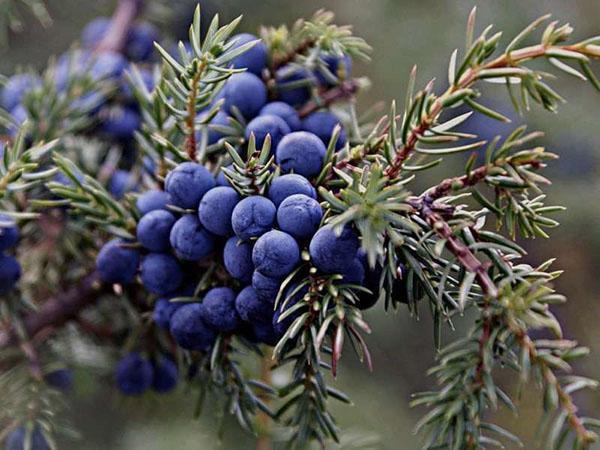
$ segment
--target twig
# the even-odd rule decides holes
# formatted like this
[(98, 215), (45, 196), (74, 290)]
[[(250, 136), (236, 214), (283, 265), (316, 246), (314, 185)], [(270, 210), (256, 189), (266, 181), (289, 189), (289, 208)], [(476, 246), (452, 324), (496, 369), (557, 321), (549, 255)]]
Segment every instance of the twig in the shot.
[(326, 107), (340, 100), (352, 97), (359, 89), (359, 82), (354, 79), (343, 81), (340, 85), (333, 88), (322, 93), (317, 100), (312, 100), (305, 104), (298, 112), (301, 119), (316, 111), (319, 109)]
[(120, 52), (125, 44), (127, 36), (132, 24), (139, 14), (144, 4), (144, 0), (120, 0), (112, 17), (110, 26), (106, 34), (96, 48), (97, 51), (109, 51)]
[[(49, 327), (57, 327), (76, 317), (80, 312), (97, 301), (101, 295), (109, 291), (109, 286), (101, 283), (97, 271), (82, 279), (79, 284), (55, 297), (49, 298), (43, 303), (38, 311), (32, 313), (24, 318), (24, 329), (28, 337), (33, 337), (39, 332)], [(0, 331), (0, 348), (18, 343), (18, 337), (14, 329), (6, 329)]]

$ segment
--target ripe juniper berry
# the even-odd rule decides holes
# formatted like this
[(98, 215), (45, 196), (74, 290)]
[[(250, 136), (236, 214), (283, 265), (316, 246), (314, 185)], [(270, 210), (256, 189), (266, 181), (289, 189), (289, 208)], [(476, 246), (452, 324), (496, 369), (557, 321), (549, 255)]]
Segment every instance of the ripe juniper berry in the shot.
[[(248, 50), (232, 60), (233, 68), (245, 68), (250, 72), (260, 77), (262, 70), (267, 66), (267, 47), (261, 40)], [(255, 36), (248, 33), (242, 33), (232, 37), (231, 40), (235, 40), (235, 44), (233, 48), (236, 48), (247, 43), (259, 39)]]
[(139, 196), (136, 202), (136, 206), (140, 213), (144, 215), (152, 211), (164, 209), (168, 203), (168, 195), (166, 192), (159, 190), (150, 190), (145, 192)]
[(285, 232), (290, 234), (297, 239), (306, 239), (311, 237), (317, 231), (323, 215), (322, 208), (316, 200), (303, 194), (294, 194), (283, 201), (279, 206), (277, 212), (277, 221), (280, 229)]
[[(301, 126), (303, 130), (314, 134), (327, 146), (329, 143), (336, 125), (340, 124), (339, 118), (332, 113), (324, 111), (319, 111), (311, 114), (303, 120)], [(342, 126), (336, 145), (336, 150), (340, 149), (347, 143), (346, 132)]]
[(170, 323), (170, 330), (173, 337), (179, 346), (184, 349), (205, 351), (211, 347), (216, 338), (215, 332), (208, 326), (204, 320), (203, 307), (202, 303), (190, 303), (182, 306), (172, 315)]
[(169, 196), (171, 203), (182, 208), (191, 209), (197, 208), (202, 196), (209, 190), (215, 186), (215, 182), (211, 173), (203, 166), (199, 164), (191, 162), (186, 162), (179, 165), (167, 175), (165, 182), (165, 189)]
[(262, 149), (266, 136), (270, 134), (271, 140), (271, 149), (275, 149), (283, 137), (291, 132), (290, 128), (282, 118), (274, 115), (259, 115), (247, 124), (245, 135), (246, 139), (250, 139), (251, 134), (254, 134), (256, 141), (256, 149)]
[(268, 196), (277, 207), (278, 207), (285, 198), (295, 194), (303, 194), (311, 198), (316, 199), (317, 197), (315, 189), (307, 179), (301, 175), (295, 174), (285, 174), (274, 179), (269, 187)]
[(132, 352), (121, 359), (117, 365), (115, 375), (118, 389), (125, 395), (132, 396), (138, 396), (142, 394), (151, 386), (153, 378), (153, 368), (150, 362), (138, 352)]
[(296, 131), (300, 130), (301, 124), (299, 116), (297, 112), (293, 107), (288, 104), (284, 102), (278, 101), (267, 103), (260, 111), (259, 116), (266, 115), (272, 115), (277, 116), (283, 119), (287, 124), (291, 131)]
[(257, 271), (254, 271), (252, 277), (252, 285), (258, 297), (262, 300), (269, 302), (273, 304), (278, 294), (281, 284), (281, 278), (269, 277)]
[(312, 239), (309, 246), (309, 250), (312, 262), (321, 272), (328, 273), (343, 273), (352, 263), (357, 253), (359, 245), (359, 238), (350, 226), (345, 226), (338, 237), (332, 226), (325, 226), (318, 230)]
[(173, 256), (163, 253), (151, 253), (143, 258), (140, 269), (140, 275), (143, 285), (149, 292), (160, 295), (165, 295), (174, 291), (180, 286), (183, 276), (181, 268), (177, 260)]
[(260, 237), (255, 244), (252, 257), (256, 270), (267, 276), (275, 278), (280, 277), (284, 277), (292, 271), (300, 259), (300, 251), (296, 240), (290, 235), (284, 232), (276, 230), (272, 230)]
[(227, 240), (224, 247), (223, 254), (224, 265), (228, 273), (234, 278), (245, 283), (249, 283), (251, 280), (254, 267), (252, 260), (252, 255), (253, 243), (245, 241), (240, 241), (238, 237), (234, 236)]
[(138, 249), (125, 247), (128, 243), (120, 239), (113, 239), (104, 245), (97, 256), (96, 265), (100, 278), (107, 283), (120, 283), (127, 284), (133, 281), (140, 261), (140, 255)]
[(277, 147), (276, 154), (276, 161), (284, 173), (293, 172), (309, 178), (318, 175), (322, 168), (326, 150), (326, 148), (322, 141), (314, 134), (304, 131), (287, 134), (281, 141)]
[(239, 318), (235, 306), (235, 300), (236, 294), (231, 288), (225, 287), (217, 287), (208, 291), (205, 295), (202, 302), (203, 308), (203, 313), (204, 321), (214, 330), (218, 332), (230, 332), (235, 330), (239, 324)]
[(160, 209), (150, 212), (142, 217), (137, 226), (137, 240), (143, 247), (150, 251), (159, 252), (168, 250), (170, 246), (169, 236), (172, 228), (176, 221), (175, 215), (165, 210)]
[(233, 210), (240, 200), (239, 194), (232, 187), (217, 186), (206, 193), (200, 202), (198, 215), (200, 221), (205, 228), (212, 233), (219, 236), (228, 236), (233, 234), (233, 229), (231, 223), (231, 218)]
[(237, 204), (232, 213), (232, 226), (235, 233), (240, 239), (245, 240), (258, 237), (271, 229), (275, 221), (276, 213), (276, 206), (268, 199), (261, 196), (251, 196), (243, 199)]
[(176, 254), (181, 260), (196, 261), (205, 257), (211, 253), (214, 249), (214, 236), (204, 228), (195, 214), (187, 214), (179, 218), (171, 230), (170, 237), (170, 243)]
[(267, 90), (262, 80), (252, 73), (244, 72), (232, 75), (227, 82), (224, 89), (224, 95), (225, 101), (223, 107), (226, 112), (231, 113), (233, 108), (236, 107), (245, 119), (251, 119), (256, 116), (267, 101)]

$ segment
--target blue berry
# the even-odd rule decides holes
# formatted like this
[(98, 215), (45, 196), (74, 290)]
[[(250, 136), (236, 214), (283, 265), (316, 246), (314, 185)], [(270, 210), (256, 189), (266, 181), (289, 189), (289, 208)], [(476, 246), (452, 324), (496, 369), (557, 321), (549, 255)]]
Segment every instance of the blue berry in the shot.
[(140, 274), (143, 285), (149, 292), (160, 295), (165, 295), (176, 290), (180, 286), (183, 276), (180, 265), (174, 257), (168, 254), (158, 253), (149, 253), (143, 260), (140, 269)]
[(307, 102), (311, 96), (311, 91), (310, 87), (312, 83), (312, 77), (308, 70), (301, 67), (285, 66), (276, 71), (276, 82), (278, 99), (292, 106), (299, 106)]
[(240, 239), (245, 240), (258, 237), (262, 235), (271, 229), (275, 221), (276, 211), (275, 205), (267, 198), (260, 196), (252, 196), (245, 198), (237, 204), (232, 213), (232, 226), (235, 233)]
[(276, 333), (271, 320), (268, 322), (258, 322), (252, 323), (252, 330), (254, 337), (257, 341), (266, 345), (273, 346), (277, 344), (279, 337)]
[(11, 291), (21, 276), (21, 266), (15, 258), (9, 255), (0, 254), (0, 295), (5, 294)]
[(171, 318), (170, 329), (172, 336), (180, 347), (187, 350), (197, 350), (204, 351), (209, 349), (213, 344), (216, 338), (214, 331), (204, 322), (203, 305), (199, 303), (191, 303), (181, 307), (175, 312)]
[(50, 450), (51, 448), (43, 434), (39, 425), (35, 425), (28, 439), (26, 430), (24, 426), (21, 426), (17, 428), (9, 434), (6, 440), (4, 450), (22, 450), (26, 449), (33, 450)]
[(15, 224), (14, 220), (11, 217), (4, 214), (0, 214), (0, 251), (3, 251), (12, 247), (15, 246), (19, 239), (19, 230)]
[(276, 230), (272, 230), (260, 237), (255, 244), (252, 257), (256, 270), (267, 276), (275, 278), (286, 276), (292, 271), (300, 259), (300, 251), (297, 243), (293, 237), (286, 233)]
[(297, 112), (293, 107), (286, 103), (279, 101), (268, 103), (260, 110), (259, 116), (268, 115), (272, 115), (277, 116), (283, 119), (287, 124), (291, 132), (300, 130), (301, 124), (299, 116)]
[(115, 199), (119, 200), (123, 198), (126, 193), (134, 190), (137, 188), (137, 184), (136, 180), (135, 175), (125, 170), (117, 169), (112, 175), (108, 185), (108, 189)]
[(316, 199), (317, 197), (315, 188), (311, 184), (305, 177), (297, 174), (288, 174), (278, 177), (273, 180), (269, 188), (268, 195), (277, 208), (285, 198), (295, 194), (303, 194), (311, 198)]
[(86, 25), (83, 29), (81, 36), (82, 45), (87, 48), (92, 48), (96, 46), (104, 37), (108, 31), (110, 24), (110, 19), (106, 17), (101, 17), (93, 20)]
[(258, 297), (262, 300), (267, 302), (274, 303), (277, 297), (281, 284), (281, 278), (268, 277), (257, 271), (254, 271), (252, 278), (252, 285)]
[(343, 279), (339, 281), (344, 284), (362, 285), (365, 279), (365, 269), (363, 265), (359, 259), (355, 258), (352, 262), (341, 274), (343, 277)]
[(227, 236), (233, 234), (231, 222), (231, 216), (234, 209), (240, 200), (239, 194), (231, 187), (218, 186), (208, 191), (203, 197), (200, 203), (198, 215), (201, 223), (207, 230), (219, 236)]
[(354, 260), (357, 254), (359, 243), (358, 237), (351, 227), (347, 225), (343, 229), (339, 237), (331, 226), (326, 226), (318, 230), (312, 239), (309, 246), (309, 250), (312, 262), (321, 272), (328, 273), (342, 273), (347, 270)]
[(250, 323), (263, 322), (269, 323), (272, 321), (273, 311), (273, 304), (267, 301), (261, 300), (252, 286), (246, 286), (237, 296), (235, 302), (235, 306), (240, 318), (245, 321)]
[[(229, 181), (225, 176), (224, 172), (220, 170), (219, 171), (216, 177), (216, 182), (217, 186), (223, 186), (232, 187), (230, 182)], [(234, 165), (229, 165), (225, 167), (228, 169), (232, 169)]]
[[(346, 55), (341, 56), (332, 54), (324, 54), (322, 58), (328, 71), (338, 79), (344, 80), (350, 78), (352, 69), (352, 60), (350, 56)], [(317, 69), (315, 72), (315, 76), (320, 85), (327, 86), (332, 86), (336, 84), (334, 80), (331, 79), (330, 75), (325, 73), (323, 70)]]
[(140, 244), (149, 251), (160, 252), (168, 250), (170, 245), (169, 237), (172, 228), (176, 220), (175, 216), (169, 212), (164, 210), (155, 210), (143, 216), (139, 222), (137, 228), (137, 239)]
[(235, 330), (239, 324), (239, 318), (235, 306), (235, 292), (231, 289), (227, 287), (218, 287), (210, 290), (206, 293), (202, 301), (203, 309), (203, 316), (205, 323), (217, 332), (230, 332)]
[(290, 234), (297, 239), (305, 239), (310, 237), (318, 230), (323, 214), (322, 209), (319, 203), (314, 199), (303, 194), (294, 194), (283, 201), (278, 208), (277, 213), (277, 221), (280, 229), (285, 232)]
[(171, 317), (179, 307), (183, 306), (186, 303), (180, 302), (171, 302), (169, 298), (160, 298), (155, 301), (153, 312), (153, 320), (160, 328), (165, 329), (169, 329)]
[(253, 245), (249, 242), (239, 241), (239, 238), (235, 237), (231, 237), (226, 243), (224, 247), (223, 254), (224, 264), (227, 271), (232, 277), (245, 283), (250, 282), (254, 268), (252, 260), (252, 253)]
[[(281, 315), (286, 311), (296, 305), (307, 294), (308, 290), (306, 286), (299, 289), (297, 285), (291, 284), (286, 290), (282, 298), (282, 301), (274, 313), (272, 321), (274, 331), (279, 340), (300, 314), (298, 310), (291, 314), (280, 320)], [(285, 302), (285, 308), (283, 306)]]
[(290, 128), (282, 118), (274, 115), (260, 115), (255, 118), (247, 125), (245, 133), (246, 139), (249, 140), (252, 133), (254, 134), (256, 141), (256, 149), (262, 149), (266, 136), (270, 134), (271, 140), (271, 149), (275, 149), (283, 137), (291, 132)]
[(101, 280), (107, 283), (121, 283), (126, 284), (132, 282), (136, 274), (140, 259), (140, 255), (137, 249), (122, 246), (127, 243), (120, 239), (113, 239), (104, 245), (97, 256), (96, 265)]
[[(227, 135), (217, 127), (226, 127), (230, 126), (230, 116), (226, 113), (221, 110), (213, 117), (208, 125), (208, 133), (207, 144), (210, 145), (216, 144), (220, 139)], [(198, 133), (197, 138), (199, 142), (202, 138), (202, 133)]]
[(245, 72), (232, 75), (225, 85), (224, 92), (225, 101), (224, 106), (225, 111), (230, 113), (235, 105), (245, 119), (250, 119), (256, 116), (267, 101), (267, 90), (262, 80), (252, 73)]
[(293, 172), (309, 178), (318, 175), (322, 168), (326, 152), (326, 148), (322, 141), (314, 134), (304, 131), (290, 133), (282, 139), (277, 148), (276, 153), (276, 161), (284, 173)]
[(130, 396), (138, 396), (145, 392), (152, 384), (153, 376), (153, 369), (151, 363), (138, 352), (131, 352), (120, 360), (116, 368), (115, 375), (118, 389), (124, 394)]
[[(261, 41), (245, 52), (233, 59), (232, 62), (234, 68), (247, 68), (248, 71), (258, 76), (259, 76), (267, 64), (267, 46)], [(231, 40), (235, 40), (235, 44), (232, 48), (237, 48), (247, 43), (259, 39), (255, 36), (247, 33), (242, 33), (232, 37)]]
[(94, 54), (91, 66), (89, 69), (89, 73), (93, 80), (97, 81), (106, 79), (115, 80), (120, 78), (127, 66), (127, 60), (119, 53), (108, 51)]
[(170, 243), (178, 257), (183, 260), (196, 261), (205, 257), (213, 251), (214, 247), (214, 236), (206, 230), (195, 215), (188, 214), (179, 218), (171, 230), (170, 239)]
[(160, 356), (157, 361), (154, 362), (153, 367), (153, 372), (152, 389), (158, 393), (166, 393), (173, 390), (176, 386), (179, 378), (179, 372), (176, 363), (168, 357)]
[(44, 375), (44, 381), (49, 385), (61, 391), (66, 392), (71, 390), (73, 385), (73, 371), (67, 368), (62, 368), (50, 372)]
[[(302, 121), (302, 129), (319, 137), (326, 147), (329, 143), (336, 125), (340, 124), (339, 119), (332, 113), (323, 111), (319, 111), (311, 114)], [(340, 149), (347, 143), (346, 132), (342, 126), (336, 145), (336, 150)]]
[(26, 73), (14, 75), (8, 79), (2, 90), (1, 99), (0, 97), (2, 107), (8, 111), (14, 110), (22, 101), (28, 92), (41, 86), (41, 80), (36, 75)]
[(147, 61), (152, 58), (154, 51), (154, 42), (158, 41), (160, 38), (158, 30), (151, 24), (147, 22), (141, 22), (134, 25), (130, 30), (127, 37), (127, 41), (124, 50), (125, 54), (128, 59), (135, 61)]
[(143, 215), (147, 214), (152, 211), (164, 209), (168, 203), (168, 195), (166, 192), (159, 190), (149, 190), (139, 196), (136, 202), (136, 206), (140, 213)]
[(101, 114), (102, 118), (100, 124), (100, 130), (107, 135), (117, 140), (124, 140), (131, 139), (133, 136), (135, 131), (140, 128), (141, 118), (137, 111), (132, 108), (118, 105), (103, 110)]
[(190, 209), (197, 208), (202, 197), (207, 191), (215, 186), (215, 182), (211, 173), (203, 166), (199, 164), (191, 162), (186, 162), (179, 165), (167, 175), (165, 182), (165, 191), (169, 194), (171, 203), (182, 208)]

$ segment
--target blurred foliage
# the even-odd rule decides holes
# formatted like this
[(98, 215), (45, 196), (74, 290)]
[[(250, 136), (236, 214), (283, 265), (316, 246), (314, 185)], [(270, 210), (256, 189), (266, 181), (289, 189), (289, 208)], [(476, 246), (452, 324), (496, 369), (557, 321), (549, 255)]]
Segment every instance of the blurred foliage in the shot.
[[(589, 35), (597, 29), (600, 6), (599, 0), (525, 2), (518, 0), (495, 2), (420, 0), (306, 0), (302, 2), (281, 0), (215, 2), (224, 20), (232, 20), (241, 10), (245, 17), (242, 28), (255, 33), (260, 24), (275, 24), (310, 15), (319, 8), (335, 10), (339, 23), (350, 23), (375, 48), (371, 62), (358, 69), (372, 79), (372, 90), (360, 99), (366, 105), (377, 99), (402, 98), (412, 65), (419, 64), (420, 86), (431, 77), (446, 78), (447, 59), (455, 44), (464, 41), (464, 21), (473, 4), (478, 4), (479, 23), (493, 23), (510, 37), (539, 15), (550, 12), (558, 19), (576, 24), (579, 37)], [(568, 273), (557, 282), (557, 289), (570, 297), (569, 304), (556, 310), (560, 323), (569, 323), (566, 334), (597, 351), (576, 369), (594, 378), (600, 378), (600, 355), (597, 350), (600, 330), (593, 321), (600, 313), (600, 280), (594, 271), (600, 263), (600, 234), (594, 230), (600, 221), (600, 206), (597, 201), (600, 193), (600, 155), (593, 145), (597, 142), (597, 98), (566, 74), (553, 83), (570, 102), (561, 107), (560, 128), (554, 115), (535, 107), (526, 115), (531, 129), (544, 129), (549, 150), (562, 158), (550, 164), (549, 172), (556, 182), (546, 190), (552, 203), (569, 205), (568, 212), (556, 216), (563, 226), (551, 231), (552, 249), (543, 238), (527, 243), (530, 261), (540, 262), (552, 256), (559, 256), (559, 266)], [(368, 338), (374, 362), (373, 374), (348, 357), (338, 386), (349, 393), (358, 407), (340, 407), (337, 415), (346, 428), (366, 430), (380, 435), (380, 442), (371, 447), (384, 449), (419, 448), (419, 439), (411, 432), (422, 411), (407, 409), (410, 393), (425, 389), (433, 381), (422, 376), (435, 357), (431, 335), (422, 331), (430, 324), (417, 323), (402, 310), (391, 321), (381, 309), (367, 313), (375, 332)], [(236, 427), (228, 427), (221, 444), (214, 439), (215, 421), (193, 422), (185, 392), (168, 400), (155, 398), (142, 405), (124, 402), (109, 394), (110, 374), (100, 386), (79, 372), (78, 389), (70, 414), (75, 424), (86, 437), (86, 449), (162, 450), (167, 448), (244, 449), (251, 445)], [(8, 47), (0, 50), (0, 73), (9, 74), (19, 67), (43, 67), (50, 56), (62, 52), (78, 34), (83, 25), (96, 16), (110, 14), (114, 1), (50, 0), (47, 4), (54, 23), (48, 31), (31, 19), (21, 33), (9, 36)], [(538, 402), (528, 402), (533, 395), (526, 391), (520, 403), (521, 416), (501, 413), (498, 422), (525, 438), (525, 449), (534, 447), (536, 436), (535, 426), (540, 416)], [(151, 5), (150, 12), (160, 14), (160, 25), (176, 37), (184, 37), (194, 1), (174, 0), (165, 8), (165, 2)], [(507, 127), (484, 117), (467, 123), (464, 127), (488, 137), (515, 127), (522, 122), (506, 102), (504, 90), (491, 85), (485, 95), (496, 100), (494, 107), (514, 120)], [(588, 412), (600, 411), (600, 393), (588, 394), (581, 408)], [(62, 449), (81, 449), (81, 443), (66, 442)], [(209, 16), (218, 9), (206, 1), (202, 3)], [(458, 321), (457, 329), (469, 322), (468, 317)], [(457, 170), (464, 161), (454, 158)], [(441, 175), (432, 169), (430, 177)], [(423, 177), (423, 186), (430, 181)], [(429, 321), (426, 314), (420, 320)]]

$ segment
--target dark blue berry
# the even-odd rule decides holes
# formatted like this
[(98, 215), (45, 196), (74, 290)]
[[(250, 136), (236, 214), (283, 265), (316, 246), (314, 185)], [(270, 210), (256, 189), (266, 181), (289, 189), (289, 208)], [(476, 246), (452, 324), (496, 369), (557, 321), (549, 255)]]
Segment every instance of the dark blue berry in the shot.
[(10, 292), (20, 278), (21, 274), (21, 266), (15, 258), (9, 255), (0, 254), (0, 295)]
[(153, 312), (153, 320), (160, 328), (165, 329), (169, 329), (171, 317), (178, 308), (186, 304), (182, 302), (171, 302), (169, 298), (160, 298), (155, 301)]
[(313, 82), (311, 74), (305, 69), (301, 67), (289, 66), (285, 66), (276, 71), (276, 81), (277, 95), (280, 100), (292, 106), (299, 106), (307, 102), (311, 96), (311, 86)]
[(169, 237), (172, 228), (176, 220), (175, 216), (166, 210), (155, 210), (143, 216), (139, 222), (137, 228), (137, 239), (140, 244), (147, 249), (154, 252), (160, 252), (168, 250), (170, 245)]
[(173, 390), (176, 386), (179, 378), (179, 373), (177, 365), (173, 360), (167, 357), (161, 356), (153, 363), (153, 372), (152, 389), (158, 393), (166, 393)]
[(291, 131), (296, 131), (300, 130), (301, 124), (300, 118), (297, 112), (293, 107), (286, 103), (279, 101), (268, 103), (260, 110), (259, 115), (272, 115), (277, 116), (283, 119), (287, 124)]
[(257, 295), (260, 299), (273, 304), (277, 297), (281, 284), (281, 279), (279, 278), (269, 277), (255, 270), (252, 276), (252, 285)]
[(44, 381), (49, 385), (61, 391), (66, 392), (71, 390), (73, 385), (73, 371), (67, 368), (62, 368), (50, 372), (44, 375)]
[(170, 243), (178, 257), (183, 260), (196, 261), (205, 257), (213, 251), (214, 247), (214, 236), (203, 227), (196, 215), (188, 214), (179, 218), (171, 230), (170, 239)]
[(241, 241), (236, 237), (231, 237), (225, 244), (223, 252), (223, 258), (225, 267), (229, 274), (234, 278), (245, 283), (249, 283), (251, 279), (254, 268), (252, 260), (252, 255), (253, 243)]
[(227, 287), (218, 287), (210, 290), (206, 293), (202, 301), (203, 309), (203, 316), (205, 323), (218, 332), (230, 332), (235, 330), (239, 324), (239, 318), (235, 306), (235, 299), (236, 295), (234, 291)]
[[(336, 80), (345, 80), (350, 78), (352, 69), (352, 59), (347, 55), (342, 56), (331, 54), (326, 54), (321, 56), (328, 73), (320, 68), (315, 71), (315, 76), (319, 84), (326, 86), (333, 86), (336, 84)], [(332, 74), (335, 78), (334, 79), (330, 78)]]
[(271, 320), (268, 322), (258, 322), (252, 323), (252, 330), (254, 337), (257, 341), (266, 345), (273, 346), (277, 344), (279, 337), (276, 333)]
[(245, 133), (246, 139), (250, 139), (251, 134), (254, 134), (256, 141), (256, 149), (262, 149), (266, 136), (270, 134), (271, 140), (271, 149), (275, 149), (283, 137), (291, 132), (290, 128), (282, 118), (274, 115), (260, 115), (255, 118), (247, 125)]
[(28, 437), (25, 427), (21, 426), (17, 428), (9, 434), (6, 440), (4, 450), (23, 450), (27, 449), (32, 450), (50, 450), (50, 446), (45, 438), (39, 425), (36, 425)]
[(322, 209), (319, 203), (314, 199), (303, 194), (294, 194), (283, 201), (278, 208), (277, 213), (277, 219), (279, 227), (282, 231), (290, 234), (297, 239), (305, 239), (310, 237), (318, 230), (323, 214)]
[(300, 314), (299, 309), (293, 312), (282, 319), (280, 319), (283, 313), (291, 308), (301, 301), (308, 291), (307, 287), (298, 288), (298, 286), (292, 283), (286, 290), (283, 296), (280, 304), (274, 313), (272, 323), (275, 333), (279, 340)]
[(235, 306), (240, 318), (245, 321), (251, 323), (262, 322), (271, 323), (274, 310), (273, 312), (273, 304), (268, 301), (261, 300), (252, 286), (246, 286), (237, 296), (235, 302)]
[(300, 251), (297, 243), (293, 237), (286, 233), (276, 230), (272, 230), (260, 237), (255, 244), (252, 257), (256, 270), (267, 276), (275, 278), (285, 277), (293, 270), (300, 259)]
[(209, 349), (213, 344), (216, 338), (214, 331), (204, 322), (203, 305), (199, 303), (192, 303), (184, 305), (177, 310), (171, 318), (170, 329), (172, 336), (180, 347), (187, 350), (197, 350), (204, 351)]
[(231, 218), (233, 210), (240, 200), (239, 194), (231, 187), (218, 186), (208, 191), (203, 197), (200, 203), (198, 214), (201, 223), (210, 232), (219, 236), (227, 236), (233, 234), (233, 229), (231, 223)]
[(149, 292), (160, 295), (165, 295), (176, 290), (180, 286), (183, 276), (181, 268), (177, 260), (172, 255), (161, 253), (149, 253), (143, 260), (140, 269), (140, 274), (143, 285)]
[(114, 139), (121, 140), (131, 139), (133, 136), (135, 131), (140, 128), (141, 118), (137, 111), (132, 108), (118, 105), (103, 110), (101, 114), (100, 129), (102, 132)]
[[(230, 126), (230, 116), (226, 113), (221, 110), (213, 117), (208, 125), (208, 131), (207, 144), (210, 145), (216, 144), (219, 140), (227, 135), (222, 128)], [(198, 133), (197, 139), (199, 142), (202, 138), (202, 133)]]
[(328, 273), (342, 273), (347, 270), (354, 260), (357, 254), (359, 243), (358, 237), (350, 226), (345, 226), (338, 237), (332, 226), (325, 226), (317, 231), (310, 242), (309, 249), (312, 262), (321, 272)]
[(15, 246), (19, 239), (19, 230), (16, 225), (13, 219), (9, 216), (4, 214), (0, 214), (0, 251), (3, 251), (12, 247)]
[(128, 64), (125, 58), (119, 53), (109, 51), (94, 54), (91, 65), (89, 69), (89, 73), (93, 80), (97, 81), (106, 79), (111, 80), (115, 80), (119, 79), (125, 70)]
[(41, 86), (41, 80), (35, 75), (27, 73), (14, 75), (8, 79), (2, 90), (2, 94), (0, 99), (2, 107), (8, 111), (14, 110), (22, 101), (28, 92)]
[(106, 34), (110, 26), (110, 19), (106, 17), (100, 17), (93, 20), (86, 25), (83, 29), (81, 36), (82, 45), (87, 48), (92, 48), (99, 44)]
[(284, 173), (293, 172), (309, 178), (318, 175), (322, 168), (326, 152), (326, 148), (322, 141), (314, 134), (304, 131), (289, 134), (282, 139), (277, 148), (276, 153), (276, 161)]
[(125, 247), (126, 242), (120, 239), (113, 239), (104, 245), (97, 256), (96, 265), (101, 280), (107, 283), (121, 283), (126, 284), (132, 282), (136, 274), (140, 259), (140, 255), (137, 249)]
[(225, 85), (224, 92), (225, 103), (224, 108), (225, 112), (231, 113), (233, 107), (237, 108), (245, 119), (250, 119), (256, 116), (267, 101), (267, 90), (262, 80), (252, 73), (245, 72), (232, 75)]
[(207, 191), (215, 186), (215, 182), (211, 173), (203, 166), (199, 164), (191, 162), (186, 162), (179, 165), (167, 175), (165, 182), (165, 191), (169, 194), (171, 203), (182, 208), (191, 209), (197, 208), (202, 197)]
[(116, 368), (115, 375), (118, 389), (125, 395), (132, 396), (138, 396), (145, 392), (152, 384), (153, 376), (153, 369), (151, 363), (138, 352), (131, 352), (120, 360)]
[[(267, 46), (261, 41), (245, 52), (233, 59), (232, 62), (234, 68), (245, 68), (250, 72), (258, 76), (259, 76), (267, 64)], [(237, 48), (247, 43), (259, 39), (255, 36), (247, 33), (242, 33), (232, 37), (231, 40), (235, 40), (235, 45), (231, 48)]]
[(359, 259), (355, 258), (352, 262), (341, 274), (344, 278), (339, 283), (347, 284), (362, 285), (365, 279), (365, 269), (363, 265)]
[(158, 41), (160, 37), (157, 29), (151, 24), (147, 22), (141, 22), (134, 25), (129, 31), (124, 51), (128, 59), (135, 61), (147, 61), (152, 58), (154, 51), (154, 42)]
[[(329, 143), (336, 125), (340, 124), (339, 119), (332, 113), (323, 111), (319, 111), (311, 114), (302, 121), (302, 129), (319, 137), (326, 147)], [(340, 149), (347, 143), (346, 132), (342, 126), (336, 145), (336, 150)]]
[(315, 188), (311, 184), (305, 177), (297, 174), (288, 174), (275, 178), (272, 182), (269, 188), (268, 195), (277, 208), (285, 198), (295, 194), (303, 194), (311, 198), (316, 199), (317, 197)]
[(275, 221), (276, 213), (276, 206), (268, 199), (261, 196), (252, 196), (245, 198), (237, 204), (232, 213), (232, 226), (235, 233), (240, 239), (245, 240), (258, 237), (262, 235), (271, 229)]
[(109, 182), (108, 189), (112, 196), (118, 200), (122, 199), (126, 193), (137, 189), (137, 184), (135, 176), (131, 173), (125, 170), (119, 169), (113, 173)]
[(147, 214), (152, 211), (164, 209), (168, 203), (168, 195), (166, 192), (159, 190), (150, 190), (140, 195), (136, 201), (136, 205), (140, 213), (143, 215)]

